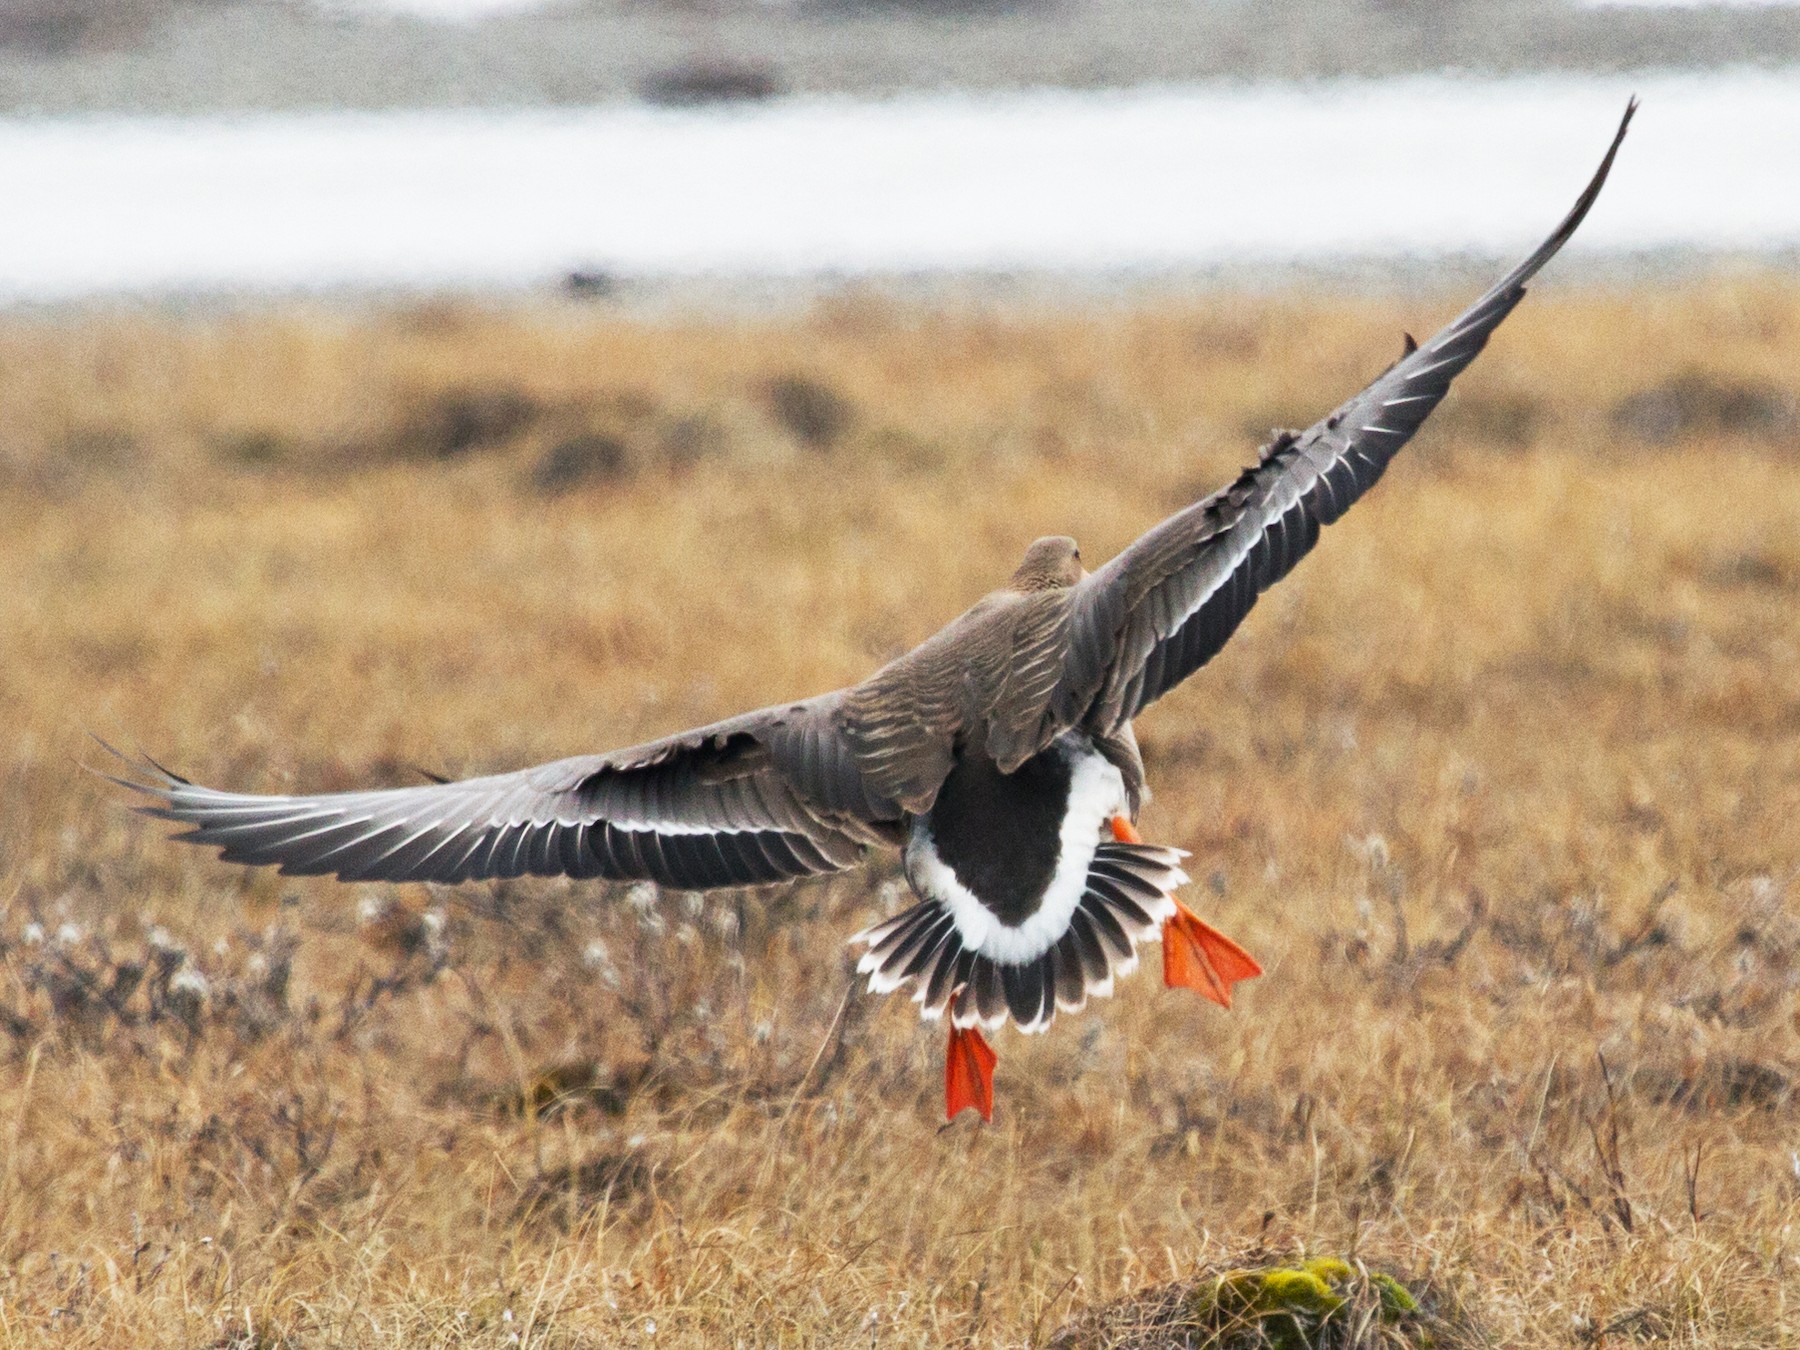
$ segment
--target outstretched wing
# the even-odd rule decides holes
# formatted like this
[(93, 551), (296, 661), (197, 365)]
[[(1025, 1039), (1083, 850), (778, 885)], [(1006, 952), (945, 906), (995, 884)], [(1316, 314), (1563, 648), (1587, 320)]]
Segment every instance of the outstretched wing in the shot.
[(1047, 714), (1057, 722), (1112, 732), (1216, 655), (1264, 590), (1279, 580), (1314, 546), (1322, 527), (1335, 521), (1379, 479), (1394, 454), (1408, 441), (1523, 296), (1527, 283), (1571, 237), (1600, 193), (1636, 107), (1633, 99), (1599, 168), (1563, 221), (1535, 251), (1444, 329), (1420, 347), (1408, 339), (1404, 356), (1364, 390), (1301, 434), (1279, 436), (1233, 484), (1158, 525), (1075, 589), (1067, 664)]
[(868, 844), (891, 841), (901, 811), (869, 790), (838, 728), (841, 693), (762, 710), (628, 750), (562, 760), (510, 773), (429, 785), (306, 796), (270, 796), (224, 792), (196, 785), (147, 760), (130, 762), (136, 777), (113, 780), (153, 799), (142, 812), (192, 827), (178, 838), (218, 848), (225, 861), (276, 866), (285, 874), (334, 874), (344, 880), (457, 882), (528, 874), (652, 881), (682, 890), (747, 885), (839, 870), (859, 863)]

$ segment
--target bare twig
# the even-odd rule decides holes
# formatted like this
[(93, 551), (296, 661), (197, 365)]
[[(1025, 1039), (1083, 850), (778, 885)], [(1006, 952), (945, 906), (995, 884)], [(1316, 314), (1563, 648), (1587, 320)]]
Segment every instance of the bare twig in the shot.
[(1690, 1217), (1693, 1224), (1697, 1227), (1704, 1216), (1700, 1208), (1698, 1198), (1698, 1184), (1704, 1150), (1704, 1138), (1695, 1141), (1691, 1156), (1684, 1153), (1683, 1160), (1685, 1187)]
[(1627, 1234), (1635, 1230), (1635, 1214), (1627, 1193), (1626, 1180), (1622, 1164), (1617, 1100), (1609, 1069), (1602, 1054), (1596, 1053), (1607, 1095), (1604, 1136), (1598, 1123), (1589, 1116), (1586, 1120), (1603, 1176), (1609, 1188), (1612, 1216)]
[(1069, 1276), (1058, 1289), (1042, 1307), (1034, 1320), (1027, 1344), (1033, 1350), (1041, 1344), (1041, 1336), (1044, 1320), (1055, 1305), (1076, 1283), (1079, 1278), (1079, 1271), (1071, 1270)]

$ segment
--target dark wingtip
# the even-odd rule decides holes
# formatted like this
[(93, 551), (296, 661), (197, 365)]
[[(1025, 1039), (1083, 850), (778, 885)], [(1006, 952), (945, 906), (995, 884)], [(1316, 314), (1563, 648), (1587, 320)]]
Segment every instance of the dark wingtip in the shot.
[(1523, 293), (1525, 285), (1573, 236), (1598, 198), (1607, 180), (1616, 157), (1639, 105), (1634, 94), (1629, 98), (1623, 115), (1603, 159), (1572, 207), (1548, 238), (1524, 261), (1491, 290), (1475, 308), (1497, 296)]
[[(131, 766), (132, 762), (130, 757), (96, 733), (89, 731), (85, 733), (92, 742), (122, 765)], [(84, 763), (81, 767), (102, 777), (111, 776)]]
[(105, 752), (124, 766), (121, 772), (140, 774), (161, 781), (147, 782), (84, 764), (80, 766), (87, 772), (101, 779), (131, 791), (165, 798), (169, 789), (193, 786), (189, 780), (171, 771), (139, 748), (135, 757), (124, 752), (95, 733), (87, 732), (88, 737)]
[[(92, 776), (134, 792), (153, 793), (158, 790), (153, 786), (89, 764), (81, 761), (79, 767)], [(136, 771), (141, 767), (128, 755), (97, 734), (90, 731), (85, 733), (91, 741), (123, 767), (122, 772)]]
[(147, 765), (170, 786), (192, 787), (192, 781), (166, 767), (139, 747), (138, 755), (143, 764)]
[(1614, 136), (1599, 166), (1561, 225), (1551, 238), (1558, 248), (1575, 232), (1598, 197), (1607, 180), (1616, 157), (1639, 105), (1636, 95), (1631, 95)]
[(1411, 333), (1403, 331), (1403, 358), (1409, 356), (1418, 350), (1418, 343)]

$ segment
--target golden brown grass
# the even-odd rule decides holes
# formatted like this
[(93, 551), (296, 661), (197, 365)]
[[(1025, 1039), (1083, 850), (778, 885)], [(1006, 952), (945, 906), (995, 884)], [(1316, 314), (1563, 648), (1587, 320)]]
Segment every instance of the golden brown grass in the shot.
[[(1002, 1037), (997, 1120), (941, 1129), (940, 1041), (902, 1002), (852, 994), (843, 938), (894, 901), (896, 869), (711, 901), (544, 883), (435, 892), (277, 879), (168, 842), (81, 769), (89, 728), (227, 787), (322, 788), (503, 767), (619, 743), (857, 678), (1002, 579), (1033, 534), (1070, 531), (1099, 559), (1242, 463), (1267, 425), (1310, 420), (1448, 311), (1445, 299), (1219, 298), (1085, 312), (920, 309), (847, 295), (798, 318), (640, 322), (589, 311), (455, 308), (7, 321), (0, 329), (0, 726), (0, 1342), (69, 1345), (991, 1345), (1041, 1341), (1076, 1311), (1245, 1252), (1346, 1254), (1431, 1279), (1506, 1346), (1649, 1337), (1693, 1347), (1797, 1344), (1800, 926), (1791, 885), (1800, 862), (1800, 436), (1793, 424), (1800, 288), (1761, 276), (1636, 294), (1534, 294), (1384, 482), (1255, 613), (1221, 658), (1139, 723), (1155, 789), (1145, 833), (1194, 850), (1194, 902), (1268, 966), (1229, 1015), (1140, 976), (1046, 1037)], [(1661, 388), (1678, 415), (1651, 446), (1614, 424), (1622, 400)]]

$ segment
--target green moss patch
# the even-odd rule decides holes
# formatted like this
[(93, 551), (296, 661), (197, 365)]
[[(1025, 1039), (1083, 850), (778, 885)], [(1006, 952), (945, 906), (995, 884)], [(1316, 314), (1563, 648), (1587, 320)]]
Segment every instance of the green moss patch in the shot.
[(1150, 1290), (1086, 1312), (1060, 1330), (1050, 1342), (1050, 1350), (1288, 1350), (1399, 1350), (1403, 1347), (1446, 1350), (1478, 1343), (1462, 1320), (1447, 1316), (1428, 1290), (1401, 1277), (1334, 1257), (1318, 1257), (1293, 1264), (1255, 1265), (1212, 1271), (1195, 1280)]

